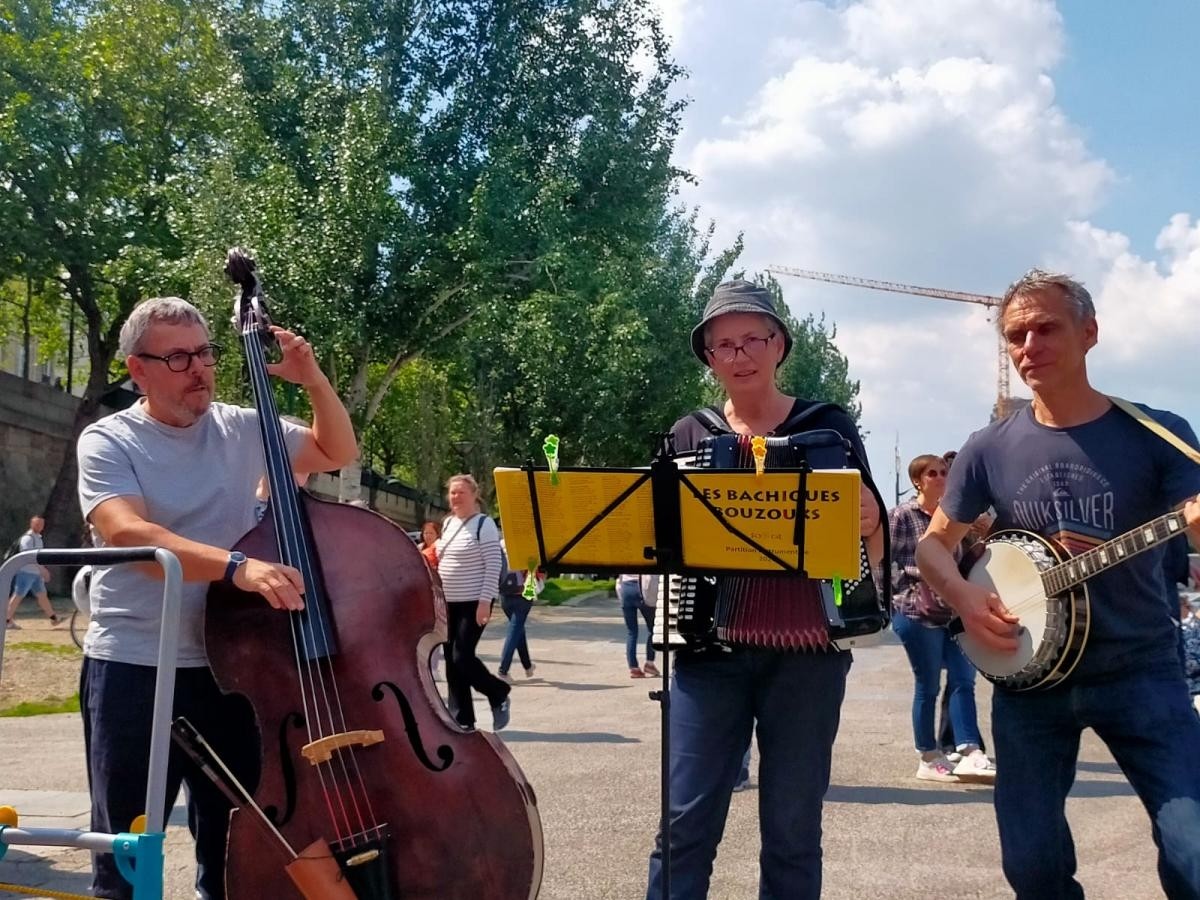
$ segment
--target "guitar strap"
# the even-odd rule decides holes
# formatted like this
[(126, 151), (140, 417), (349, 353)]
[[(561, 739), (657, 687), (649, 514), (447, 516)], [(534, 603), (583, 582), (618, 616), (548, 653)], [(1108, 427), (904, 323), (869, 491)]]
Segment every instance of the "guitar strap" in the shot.
[(1191, 447), (1176, 435), (1148, 415), (1142, 410), (1130, 402), (1116, 396), (1108, 395), (1108, 397), (1115, 405), (1165, 441), (1173, 446), (1193, 461), (1200, 465), (1200, 452)]

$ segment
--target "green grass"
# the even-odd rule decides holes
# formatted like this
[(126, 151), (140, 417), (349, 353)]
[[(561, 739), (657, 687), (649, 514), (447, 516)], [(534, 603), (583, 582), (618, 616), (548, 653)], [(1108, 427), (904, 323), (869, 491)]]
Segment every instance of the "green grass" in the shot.
[(613, 592), (615, 580), (603, 580), (597, 581), (569, 579), (548, 579), (539, 600), (549, 606), (557, 606), (581, 594), (596, 591)]
[(82, 652), (73, 644), (61, 645), (38, 641), (24, 641), (7, 644), (7, 648), (11, 650), (20, 650), (66, 657), (79, 656)]
[(80, 708), (79, 696), (77, 692), (69, 698), (52, 697), (37, 701), (22, 702), (11, 707), (0, 709), (0, 717), (26, 717), (40, 715), (73, 712), (79, 712)]

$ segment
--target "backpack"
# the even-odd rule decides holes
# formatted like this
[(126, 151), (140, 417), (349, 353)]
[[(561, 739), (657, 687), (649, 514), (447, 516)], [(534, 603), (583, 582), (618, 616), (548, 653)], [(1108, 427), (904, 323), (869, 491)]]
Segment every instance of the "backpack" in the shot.
[(6, 560), (20, 552), (20, 542), (25, 533), (22, 533), (9, 544), (2, 559)]
[[(521, 573), (509, 568), (509, 562), (503, 546), (501, 544), (501, 567), (498, 582), (498, 594), (503, 595), (515, 595), (521, 593), (522, 587)], [(480, 540), (483, 523), (490, 517), (480, 514), (476, 528), (476, 541)]]

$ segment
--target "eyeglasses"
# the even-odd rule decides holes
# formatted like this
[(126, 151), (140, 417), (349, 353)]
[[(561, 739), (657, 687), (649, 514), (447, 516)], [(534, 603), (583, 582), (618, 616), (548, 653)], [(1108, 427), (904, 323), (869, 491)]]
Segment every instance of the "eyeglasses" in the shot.
[(756, 356), (764, 351), (772, 339), (776, 336), (777, 332), (772, 331), (765, 337), (754, 337), (748, 338), (740, 345), (727, 344), (706, 348), (707, 351), (714, 360), (726, 363), (733, 363), (736, 359), (739, 351), (749, 357)]
[(191, 366), (192, 359), (196, 358), (205, 367), (214, 367), (221, 356), (222, 350), (220, 344), (210, 343), (194, 351), (179, 351), (163, 356), (145, 353), (134, 354), (140, 358), (157, 360), (165, 363), (170, 371), (180, 373), (187, 371)]

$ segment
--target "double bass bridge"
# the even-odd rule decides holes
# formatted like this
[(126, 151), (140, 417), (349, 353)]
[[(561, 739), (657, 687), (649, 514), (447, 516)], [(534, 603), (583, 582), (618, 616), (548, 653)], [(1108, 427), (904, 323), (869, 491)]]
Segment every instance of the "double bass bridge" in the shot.
[(301, 749), (301, 754), (314, 766), (329, 762), (336, 751), (355, 746), (366, 747), (383, 742), (385, 738), (382, 730), (355, 730), (327, 736), (304, 745)]

